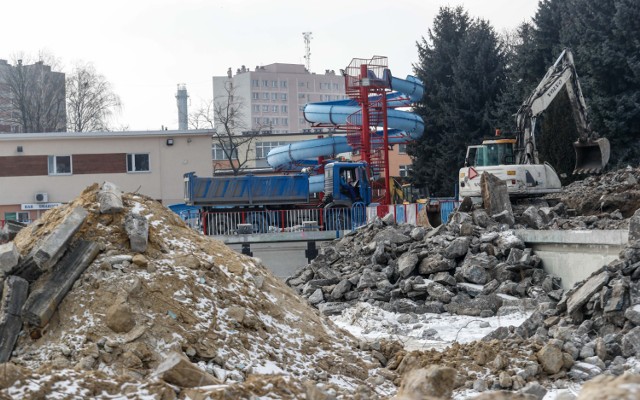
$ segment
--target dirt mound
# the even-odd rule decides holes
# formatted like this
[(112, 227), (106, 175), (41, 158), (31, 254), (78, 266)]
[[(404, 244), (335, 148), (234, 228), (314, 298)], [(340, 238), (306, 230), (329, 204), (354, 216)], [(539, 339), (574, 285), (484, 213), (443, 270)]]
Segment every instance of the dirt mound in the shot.
[[(265, 374), (282, 375), (293, 393), (309, 389), (298, 382), (310, 380), (342, 392), (369, 387), (375, 379), (378, 394), (393, 390), (391, 383), (376, 376), (375, 368), (381, 365), (368, 354), (357, 350), (357, 344), (351, 336), (325, 319), (255, 259), (243, 256), (187, 227), (178, 216), (150, 198), (136, 194), (123, 194), (124, 211), (116, 214), (100, 214), (96, 196), (99, 185), (92, 185), (71, 203), (49, 211), (38, 221), (21, 231), (13, 241), (24, 257), (78, 205), (90, 212), (75, 237), (99, 243), (102, 251), (75, 283), (45, 328), (19, 337), (11, 362), (43, 376), (65, 376), (85, 388), (100, 373), (108, 381), (138, 387), (154, 376), (153, 371), (171, 350), (186, 354), (192, 362), (238, 392), (260, 395), (254, 376)], [(132, 253), (124, 226), (126, 215), (132, 213), (145, 217), (149, 224), (149, 244), (144, 254)], [(0, 392), (35, 395), (38, 391), (22, 381)], [(72, 369), (77, 372), (66, 375), (64, 371)], [(269, 380), (257, 379), (269, 386)]]
[(551, 195), (550, 197), (558, 198), (570, 208), (575, 210), (578, 215), (586, 216), (612, 212), (619, 210), (624, 218), (629, 218), (640, 206), (640, 168), (627, 167), (606, 174), (589, 176), (583, 180), (574, 182), (564, 188), (560, 195)]

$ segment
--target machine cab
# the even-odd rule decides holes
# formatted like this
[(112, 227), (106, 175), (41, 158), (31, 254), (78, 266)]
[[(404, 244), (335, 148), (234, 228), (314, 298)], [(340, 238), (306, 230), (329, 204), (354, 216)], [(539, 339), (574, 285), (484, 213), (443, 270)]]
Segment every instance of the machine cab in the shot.
[(371, 201), (371, 190), (366, 165), (365, 163), (354, 163), (337, 162), (325, 165), (325, 196), (331, 195), (332, 202), (337, 204), (350, 205), (356, 202), (362, 202), (367, 206)]
[(495, 140), (484, 140), (481, 145), (473, 146), (468, 146), (465, 161), (465, 167), (482, 167), (515, 164), (514, 147), (517, 139), (499, 139)]

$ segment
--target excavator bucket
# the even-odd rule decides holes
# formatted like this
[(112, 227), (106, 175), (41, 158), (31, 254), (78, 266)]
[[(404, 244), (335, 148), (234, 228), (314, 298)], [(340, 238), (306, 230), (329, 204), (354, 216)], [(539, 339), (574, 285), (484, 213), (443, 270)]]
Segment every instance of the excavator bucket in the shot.
[(579, 141), (574, 142), (574, 148), (576, 152), (576, 162), (573, 174), (579, 174), (600, 173), (609, 161), (610, 153), (610, 144), (607, 138), (599, 138), (601, 139), (592, 140), (582, 143)]

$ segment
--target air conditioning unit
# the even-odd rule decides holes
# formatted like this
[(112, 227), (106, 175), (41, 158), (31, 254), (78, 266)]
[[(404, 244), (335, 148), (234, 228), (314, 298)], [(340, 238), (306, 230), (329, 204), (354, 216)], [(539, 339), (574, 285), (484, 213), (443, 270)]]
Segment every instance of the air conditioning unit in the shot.
[(40, 193), (36, 193), (34, 197), (35, 201), (41, 203), (48, 202), (48, 193), (44, 192), (38, 192)]

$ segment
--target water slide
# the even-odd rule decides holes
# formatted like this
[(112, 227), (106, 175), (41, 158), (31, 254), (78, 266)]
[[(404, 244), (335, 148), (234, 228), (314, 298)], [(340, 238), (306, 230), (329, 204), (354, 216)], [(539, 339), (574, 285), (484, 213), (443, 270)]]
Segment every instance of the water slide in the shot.
[[(407, 111), (398, 110), (395, 108), (408, 107), (422, 98), (424, 90), (423, 82), (412, 76), (407, 76), (407, 79), (391, 78), (391, 88), (393, 92), (386, 94), (388, 110), (387, 109), (388, 140), (390, 144), (402, 144), (416, 140), (422, 136), (424, 129), (424, 123), (420, 116)], [(347, 138), (343, 136), (337, 136), (297, 142), (275, 148), (270, 151), (267, 156), (267, 161), (274, 169), (291, 169), (295, 166), (308, 165), (316, 165), (318, 157), (329, 157), (354, 150), (347, 142)], [(352, 99), (306, 104), (303, 111), (306, 120), (313, 123), (340, 125), (346, 125), (348, 118), (350, 124), (360, 124), (362, 119), (361, 108), (356, 100)], [(310, 189), (312, 193), (322, 191), (324, 176), (310, 176)], [(379, 100), (379, 96), (372, 96), (369, 101)], [(383, 135), (382, 127), (374, 134)]]

